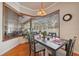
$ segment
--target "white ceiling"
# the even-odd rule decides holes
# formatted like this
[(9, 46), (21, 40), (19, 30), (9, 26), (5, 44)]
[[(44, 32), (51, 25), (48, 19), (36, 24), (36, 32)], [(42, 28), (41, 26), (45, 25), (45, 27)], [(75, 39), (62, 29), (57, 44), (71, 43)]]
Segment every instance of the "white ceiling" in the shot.
[[(38, 10), (40, 8), (41, 2), (19, 2), (21, 5), (27, 8), (33, 9), (34, 10)], [(47, 8), (51, 5), (55, 3), (56, 2), (43, 2), (44, 8)]]
[[(32, 10), (36, 11), (40, 8), (41, 4), (41, 2), (19, 2), (19, 3), (21, 6), (22, 8), (22, 6), (28, 9), (28, 8)], [(57, 2), (43, 2), (44, 7), (45, 9), (51, 6), (52, 5), (53, 5)], [(23, 19), (19, 19), (20, 22), (23, 23), (30, 19), (30, 17), (26, 16), (25, 18), (25, 15)], [(22, 21), (21, 22), (21, 20), (22, 20)]]

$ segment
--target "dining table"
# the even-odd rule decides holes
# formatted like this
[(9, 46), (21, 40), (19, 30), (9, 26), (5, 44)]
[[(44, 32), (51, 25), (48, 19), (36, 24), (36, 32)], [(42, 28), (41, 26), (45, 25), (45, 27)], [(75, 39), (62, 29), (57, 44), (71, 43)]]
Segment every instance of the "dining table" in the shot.
[(34, 41), (38, 42), (39, 43), (47, 48), (51, 49), (52, 51), (53, 56), (56, 56), (56, 52), (60, 49), (66, 44), (67, 44), (68, 41), (64, 39), (53, 37), (47, 36), (44, 38), (41, 37), (37, 35), (34, 37)]

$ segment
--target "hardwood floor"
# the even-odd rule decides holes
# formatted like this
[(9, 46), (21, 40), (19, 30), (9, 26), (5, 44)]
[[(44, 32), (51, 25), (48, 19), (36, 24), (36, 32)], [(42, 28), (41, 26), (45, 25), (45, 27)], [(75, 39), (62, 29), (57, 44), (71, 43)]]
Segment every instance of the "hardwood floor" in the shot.
[(23, 43), (25, 44), (21, 44), (9, 51), (2, 56), (29, 56), (29, 48), (28, 43)]

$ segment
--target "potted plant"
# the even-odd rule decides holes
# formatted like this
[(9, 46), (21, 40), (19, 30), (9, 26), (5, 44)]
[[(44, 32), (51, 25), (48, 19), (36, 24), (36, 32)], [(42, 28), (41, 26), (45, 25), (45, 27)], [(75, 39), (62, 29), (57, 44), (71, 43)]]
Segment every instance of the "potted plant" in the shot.
[(47, 34), (47, 32), (45, 31), (43, 32), (42, 33), (44, 41)]

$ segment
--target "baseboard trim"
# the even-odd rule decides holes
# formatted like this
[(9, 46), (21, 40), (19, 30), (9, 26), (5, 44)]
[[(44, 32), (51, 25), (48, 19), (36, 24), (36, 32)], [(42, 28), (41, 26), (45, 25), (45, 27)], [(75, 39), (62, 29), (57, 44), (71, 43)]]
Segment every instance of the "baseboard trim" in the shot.
[(3, 56), (8, 52), (20, 45), (24, 44), (28, 44), (28, 42), (23, 42), (25, 43), (20, 43), (16, 45), (16, 46), (12, 48), (8, 51), (1, 55), (0, 56)]

